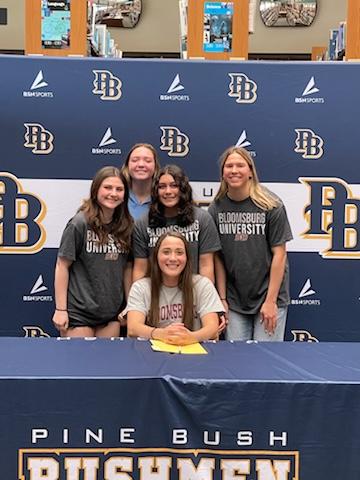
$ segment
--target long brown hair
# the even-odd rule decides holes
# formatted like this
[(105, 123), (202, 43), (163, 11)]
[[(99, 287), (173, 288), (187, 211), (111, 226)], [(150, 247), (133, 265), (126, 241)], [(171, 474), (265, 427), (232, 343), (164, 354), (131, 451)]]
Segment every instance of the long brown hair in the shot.
[(147, 322), (150, 326), (157, 327), (159, 326), (159, 305), (160, 291), (163, 285), (162, 276), (162, 272), (158, 263), (158, 256), (161, 245), (165, 238), (169, 237), (173, 237), (181, 239), (184, 245), (187, 259), (184, 270), (181, 273), (179, 279), (178, 286), (182, 293), (183, 315), (182, 321), (187, 329), (192, 330), (193, 326), (194, 313), (193, 310), (194, 299), (193, 290), (193, 277), (190, 253), (188, 243), (183, 235), (177, 232), (166, 232), (160, 236), (153, 251), (150, 271), (151, 287), (151, 301), (148, 321)]
[(192, 188), (189, 182), (189, 179), (183, 170), (178, 166), (174, 164), (163, 166), (154, 179), (152, 193), (152, 202), (149, 211), (149, 227), (160, 227), (166, 225), (166, 219), (164, 213), (165, 208), (160, 201), (158, 192), (160, 179), (163, 175), (171, 175), (179, 188), (179, 201), (178, 206), (177, 224), (182, 227), (190, 225), (194, 222), (195, 215), (192, 191)]
[(223, 176), (224, 165), (227, 159), (231, 154), (236, 153), (242, 157), (247, 163), (252, 173), (250, 181), (250, 197), (258, 207), (264, 210), (270, 210), (280, 205), (280, 203), (276, 196), (260, 184), (254, 161), (249, 153), (243, 147), (231, 146), (224, 151), (220, 158), (220, 175), (221, 181), (219, 189), (215, 197), (215, 201), (222, 199), (228, 191), (228, 186)]
[[(118, 168), (111, 166), (105, 166), (96, 173), (92, 182), (90, 190), (90, 197), (84, 201), (79, 210), (83, 212), (90, 227), (97, 235), (101, 244), (108, 242), (108, 236), (110, 233), (126, 252), (130, 251), (131, 241), (131, 236), (134, 222), (128, 210), (128, 203), (129, 189), (125, 178)], [(124, 186), (124, 201), (114, 209), (112, 220), (109, 225), (104, 225), (101, 219), (101, 209), (98, 203), (97, 198), (98, 192), (101, 185), (104, 180), (110, 177), (116, 177), (120, 179)]]
[(154, 179), (160, 169), (160, 165), (156, 149), (150, 144), (148, 143), (138, 143), (134, 145), (133, 145), (128, 153), (124, 163), (122, 167), (121, 166), (121, 171), (124, 176), (126, 179), (131, 188), (132, 180), (129, 173), (129, 162), (131, 155), (136, 148), (142, 147), (146, 148), (151, 151), (152, 154), (154, 159), (155, 165), (154, 173), (153, 177)]

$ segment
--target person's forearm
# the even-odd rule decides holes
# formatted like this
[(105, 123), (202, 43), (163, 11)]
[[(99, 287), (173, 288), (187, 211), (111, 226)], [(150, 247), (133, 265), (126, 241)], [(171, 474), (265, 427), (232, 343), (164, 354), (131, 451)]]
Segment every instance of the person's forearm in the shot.
[(280, 250), (275, 253), (272, 260), (270, 271), (269, 285), (265, 301), (268, 302), (272, 302), (276, 303), (281, 285), (284, 277), (285, 268), (287, 255), (285, 249), (284, 250)]
[(128, 323), (128, 334), (130, 337), (151, 338), (155, 339), (155, 337), (151, 335), (154, 330), (154, 327), (151, 327), (144, 324), (140, 324), (138, 323), (134, 324)]
[(146, 276), (148, 268), (148, 259), (142, 258), (136, 258), (134, 262), (134, 264), (132, 272), (132, 282), (134, 282)]
[(218, 335), (218, 323), (219, 325), (218, 313), (212, 312), (202, 316), (201, 320), (202, 326), (200, 329), (193, 332), (190, 332), (196, 341), (200, 341), (208, 340), (217, 339)]
[(207, 253), (205, 254), (201, 254), (199, 260), (199, 271), (200, 275), (204, 276), (210, 279), (210, 280), (213, 284), (215, 282), (214, 261), (214, 254), (212, 253)]
[(127, 264), (124, 271), (124, 278), (123, 285), (124, 283), (124, 288), (125, 300), (126, 298), (127, 300), (130, 289), (132, 282), (132, 266), (131, 264)]
[(209, 326), (205, 326), (198, 330), (193, 332), (191, 332), (191, 336), (193, 337), (195, 342), (200, 342), (208, 340), (212, 340), (217, 338), (217, 328), (214, 332), (214, 328)]
[(57, 262), (55, 273), (55, 279), (54, 283), (55, 293), (55, 308), (58, 310), (67, 310), (68, 282), (69, 284), (69, 270), (67, 266), (63, 263)]
[(215, 269), (216, 287), (219, 294), (221, 300), (226, 300), (226, 275), (225, 268), (222, 261), (218, 255), (219, 254), (215, 254)]

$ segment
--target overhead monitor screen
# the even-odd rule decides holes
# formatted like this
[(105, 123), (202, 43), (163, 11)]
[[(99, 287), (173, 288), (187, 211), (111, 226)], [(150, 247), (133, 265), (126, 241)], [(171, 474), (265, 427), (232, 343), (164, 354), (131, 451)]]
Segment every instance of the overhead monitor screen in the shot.
[(70, 47), (70, 27), (71, 19), (70, 0), (54, 1), (46, 0), (42, 0), (41, 36), (43, 48), (66, 49)]
[(203, 32), (204, 36), (203, 45), (203, 50), (206, 52), (232, 52), (232, 46), (233, 15), (234, 9), (233, 2), (204, 2), (204, 28)]

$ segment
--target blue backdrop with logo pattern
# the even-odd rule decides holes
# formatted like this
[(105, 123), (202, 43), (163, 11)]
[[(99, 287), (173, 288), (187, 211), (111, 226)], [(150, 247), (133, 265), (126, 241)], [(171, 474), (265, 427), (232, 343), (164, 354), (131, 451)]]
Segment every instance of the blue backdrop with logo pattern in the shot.
[(360, 65), (338, 63), (226, 62), (28, 58), (1, 56), (0, 96), (2, 109), (0, 132), (2, 151), (0, 164), (0, 255), (2, 284), (0, 291), (0, 334), (10, 336), (39, 336), (56, 335), (51, 323), (53, 308), (53, 275), (57, 249), (63, 228), (88, 193), (91, 177), (103, 165), (121, 165), (131, 145), (141, 141), (152, 143), (159, 151), (162, 164), (175, 163), (183, 167), (191, 179), (196, 199), (206, 207), (217, 189), (219, 156), (226, 147), (236, 144), (246, 147), (255, 159), (261, 181), (280, 196), (286, 205), (294, 236), (288, 247), (291, 272), (291, 301), (286, 339), (296, 341), (357, 341), (360, 337), (360, 293), (357, 275), (360, 252), (360, 173), (357, 148)]

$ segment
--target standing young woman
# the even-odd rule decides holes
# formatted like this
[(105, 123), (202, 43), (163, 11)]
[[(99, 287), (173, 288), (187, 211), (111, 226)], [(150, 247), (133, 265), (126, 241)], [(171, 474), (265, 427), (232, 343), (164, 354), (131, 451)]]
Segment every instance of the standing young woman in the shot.
[(221, 248), (217, 231), (212, 218), (206, 211), (194, 205), (192, 198), (192, 190), (187, 177), (177, 165), (167, 165), (161, 169), (154, 181), (152, 193), (152, 202), (148, 216), (144, 216), (136, 222), (134, 230), (133, 241), (134, 266), (133, 273), (133, 282), (145, 276), (148, 270), (150, 253), (155, 246), (158, 239), (163, 233), (170, 231), (177, 231), (184, 235), (189, 244), (191, 258), (194, 272), (207, 277), (214, 282), (214, 253)]
[(182, 234), (175, 232), (167, 232), (158, 239), (152, 257), (150, 278), (143, 278), (133, 283), (129, 295), (128, 303), (126, 309), (129, 336), (157, 339), (174, 345), (185, 345), (211, 339), (217, 338), (219, 319), (218, 314), (224, 309), (214, 285), (208, 278), (193, 274), (188, 244)]
[(148, 212), (151, 202), (151, 192), (153, 177), (159, 172), (160, 167), (155, 148), (151, 145), (146, 143), (138, 143), (133, 146), (129, 152), (122, 168), (122, 172), (130, 187), (128, 205), (129, 211), (133, 218), (137, 219)]
[(288, 267), (286, 249), (286, 242), (293, 238), (284, 205), (278, 197), (260, 184), (253, 160), (247, 151), (238, 147), (230, 147), (223, 154), (220, 160), (221, 176), (221, 184), (214, 201), (209, 208), (209, 212), (213, 217), (219, 232), (222, 249), (221, 255), (216, 258), (216, 282), (219, 293), (228, 312), (229, 321), (225, 335), (227, 340), (242, 340), (279, 341), (284, 339), (289, 294)]
[(116, 318), (131, 282), (131, 265), (129, 258), (133, 221), (127, 208), (128, 190), (126, 180), (116, 167), (105, 167), (98, 171), (92, 182), (89, 199), (85, 200), (75, 216), (69, 221), (63, 233), (59, 249), (55, 272), (55, 299), (56, 305), (53, 321), (61, 336), (82, 337), (91, 336), (106, 337), (119, 336), (120, 325)]

